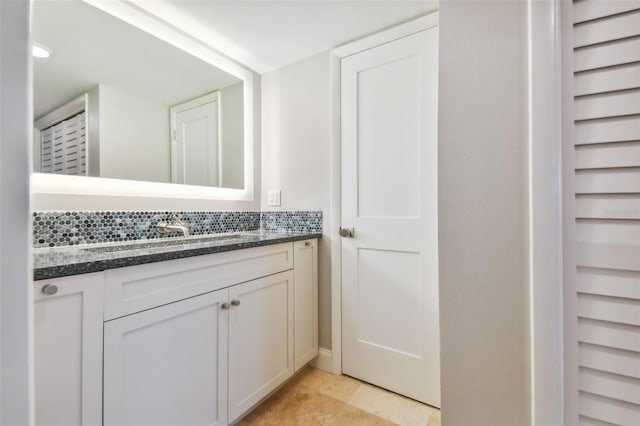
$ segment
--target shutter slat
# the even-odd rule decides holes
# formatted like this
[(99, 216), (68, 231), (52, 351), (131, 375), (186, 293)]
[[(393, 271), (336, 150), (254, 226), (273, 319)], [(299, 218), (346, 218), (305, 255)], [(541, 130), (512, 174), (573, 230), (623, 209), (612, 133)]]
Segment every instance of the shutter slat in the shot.
[(622, 116), (627, 115), (640, 114), (640, 90), (635, 90), (631, 91), (610, 93), (578, 98), (574, 104), (574, 116), (576, 120), (582, 120)]
[(636, 246), (612, 244), (576, 242), (576, 256), (577, 266), (582, 266), (595, 268), (618, 269), (628, 271), (640, 271), (640, 247)]
[(627, 14), (612, 16), (596, 21), (579, 24), (574, 26), (574, 46), (578, 47), (596, 44), (635, 36), (640, 28), (640, 12), (635, 11)]
[(583, 392), (579, 393), (579, 413), (596, 419), (619, 425), (640, 425), (640, 408), (638, 405), (626, 403), (621, 401)]
[(582, 71), (606, 67), (610, 67), (635, 62), (640, 61), (640, 39), (627, 39), (606, 44), (580, 48), (574, 52), (574, 71)]
[[(577, 271), (578, 284), (577, 291), (581, 293), (597, 294), (607, 296), (640, 299), (640, 273), (636, 272), (580, 267)], [(638, 359), (639, 365), (640, 368), (640, 359)]]
[(596, 218), (619, 219), (640, 219), (640, 196), (634, 195), (599, 194), (597, 195), (581, 195), (577, 196), (575, 205), (576, 211), (576, 218)]
[(576, 123), (575, 132), (576, 145), (613, 142), (619, 142), (640, 140), (640, 116), (635, 117), (625, 117)]
[(612, 423), (606, 422), (599, 420), (594, 419), (580, 414), (579, 419), (579, 426), (619, 426)]
[(599, 93), (631, 89), (640, 87), (640, 63), (636, 63), (613, 68), (608, 68), (584, 72), (576, 74), (574, 80), (574, 95), (578, 96)]
[(582, 242), (603, 243), (612, 244), (635, 245), (640, 241), (640, 221), (632, 221), (610, 220), (603, 219), (599, 220), (588, 220), (577, 220), (576, 227), (576, 240)]
[(640, 328), (638, 327), (588, 319), (578, 318), (578, 341), (592, 344), (636, 352), (640, 352)]
[(598, 193), (640, 193), (640, 168), (622, 168), (618, 169), (580, 170), (576, 171), (575, 191), (579, 194)]
[(640, 385), (638, 381), (627, 377), (599, 371), (588, 368), (581, 368), (579, 378), (579, 388), (580, 390), (637, 405), (640, 404)]
[(640, 353), (598, 346), (585, 343), (580, 343), (578, 349), (579, 365), (587, 367), (630, 377), (640, 379)]
[(581, 318), (585, 318), (612, 322), (637, 326), (640, 326), (640, 301), (635, 300), (588, 294), (580, 294), (578, 298), (578, 314)]
[(576, 148), (574, 160), (576, 169), (610, 168), (631, 167), (640, 167), (640, 141), (634, 141), (636, 142), (602, 144), (594, 145), (584, 145)]
[(584, 0), (574, 3), (573, 9), (573, 22), (578, 23), (605, 17), (638, 9), (640, 9), (640, 0)]

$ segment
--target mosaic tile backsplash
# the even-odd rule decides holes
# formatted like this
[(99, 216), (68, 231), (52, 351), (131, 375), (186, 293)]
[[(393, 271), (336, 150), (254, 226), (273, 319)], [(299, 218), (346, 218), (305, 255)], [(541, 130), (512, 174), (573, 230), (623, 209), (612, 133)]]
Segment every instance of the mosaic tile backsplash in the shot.
[(33, 244), (35, 248), (65, 246), (83, 244), (130, 241), (174, 237), (177, 233), (159, 234), (155, 227), (157, 223), (168, 219), (174, 214), (189, 223), (191, 235), (202, 235), (206, 234), (257, 230), (262, 229), (270, 231), (289, 232), (322, 232), (322, 211), (267, 211), (263, 212), (241, 211), (219, 211), (205, 212), (183, 211), (110, 211), (101, 212), (83, 211), (68, 211), (66, 212), (33, 212)]

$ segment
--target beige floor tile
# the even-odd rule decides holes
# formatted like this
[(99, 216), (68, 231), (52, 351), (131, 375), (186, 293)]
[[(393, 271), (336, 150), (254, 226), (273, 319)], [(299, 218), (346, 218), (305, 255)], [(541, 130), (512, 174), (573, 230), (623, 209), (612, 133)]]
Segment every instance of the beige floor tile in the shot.
[(441, 426), (441, 415), (440, 410), (434, 409), (433, 408), (433, 412), (429, 420), (428, 426)]
[(410, 426), (440, 426), (440, 414), (438, 410), (412, 400), (345, 376), (338, 376), (317, 369), (309, 368), (302, 372), (293, 380), (260, 405), (236, 425), (246, 426), (391, 426), (395, 425)]
[(350, 405), (342, 401), (319, 392), (319, 388), (308, 387), (306, 381), (311, 374), (303, 373), (303, 375), (284, 387), (237, 424), (243, 426), (371, 426), (394, 426), (392, 422)]
[(431, 416), (435, 410), (423, 404), (388, 391), (366, 384), (362, 384), (354, 393), (347, 403), (378, 416), (403, 426), (424, 426), (428, 425)]
[(348, 401), (356, 390), (360, 387), (361, 382), (346, 376), (342, 376), (336, 375), (316, 369), (311, 368), (301, 374), (305, 375), (299, 380), (299, 385), (312, 389), (323, 394), (342, 401)]

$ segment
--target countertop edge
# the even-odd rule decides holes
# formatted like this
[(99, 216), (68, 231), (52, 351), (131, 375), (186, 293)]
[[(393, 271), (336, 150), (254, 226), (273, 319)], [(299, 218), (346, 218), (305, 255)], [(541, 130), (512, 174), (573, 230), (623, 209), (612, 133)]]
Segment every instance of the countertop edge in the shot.
[(238, 250), (317, 238), (321, 238), (322, 233), (308, 233), (310, 234), (284, 235), (271, 239), (256, 241), (235, 243), (194, 249), (184, 249), (159, 253), (138, 255), (114, 259), (93, 261), (37, 268), (33, 268), (33, 278), (34, 282), (45, 280), (105, 271), (106, 270), (159, 262)]

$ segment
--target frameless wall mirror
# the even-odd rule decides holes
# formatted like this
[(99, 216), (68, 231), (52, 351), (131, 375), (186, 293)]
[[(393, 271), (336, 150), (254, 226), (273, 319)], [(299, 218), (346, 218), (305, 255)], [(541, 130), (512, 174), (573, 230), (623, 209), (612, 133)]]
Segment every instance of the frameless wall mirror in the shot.
[(54, 1), (34, 0), (33, 5), (32, 40), (40, 52), (34, 52), (33, 74), (34, 108), (34, 171), (40, 174), (38, 181), (49, 179), (64, 183), (66, 176), (104, 178), (246, 190), (250, 186), (251, 148), (247, 122), (247, 76), (230, 73), (212, 65), (212, 61), (199, 58), (82, 0)]

